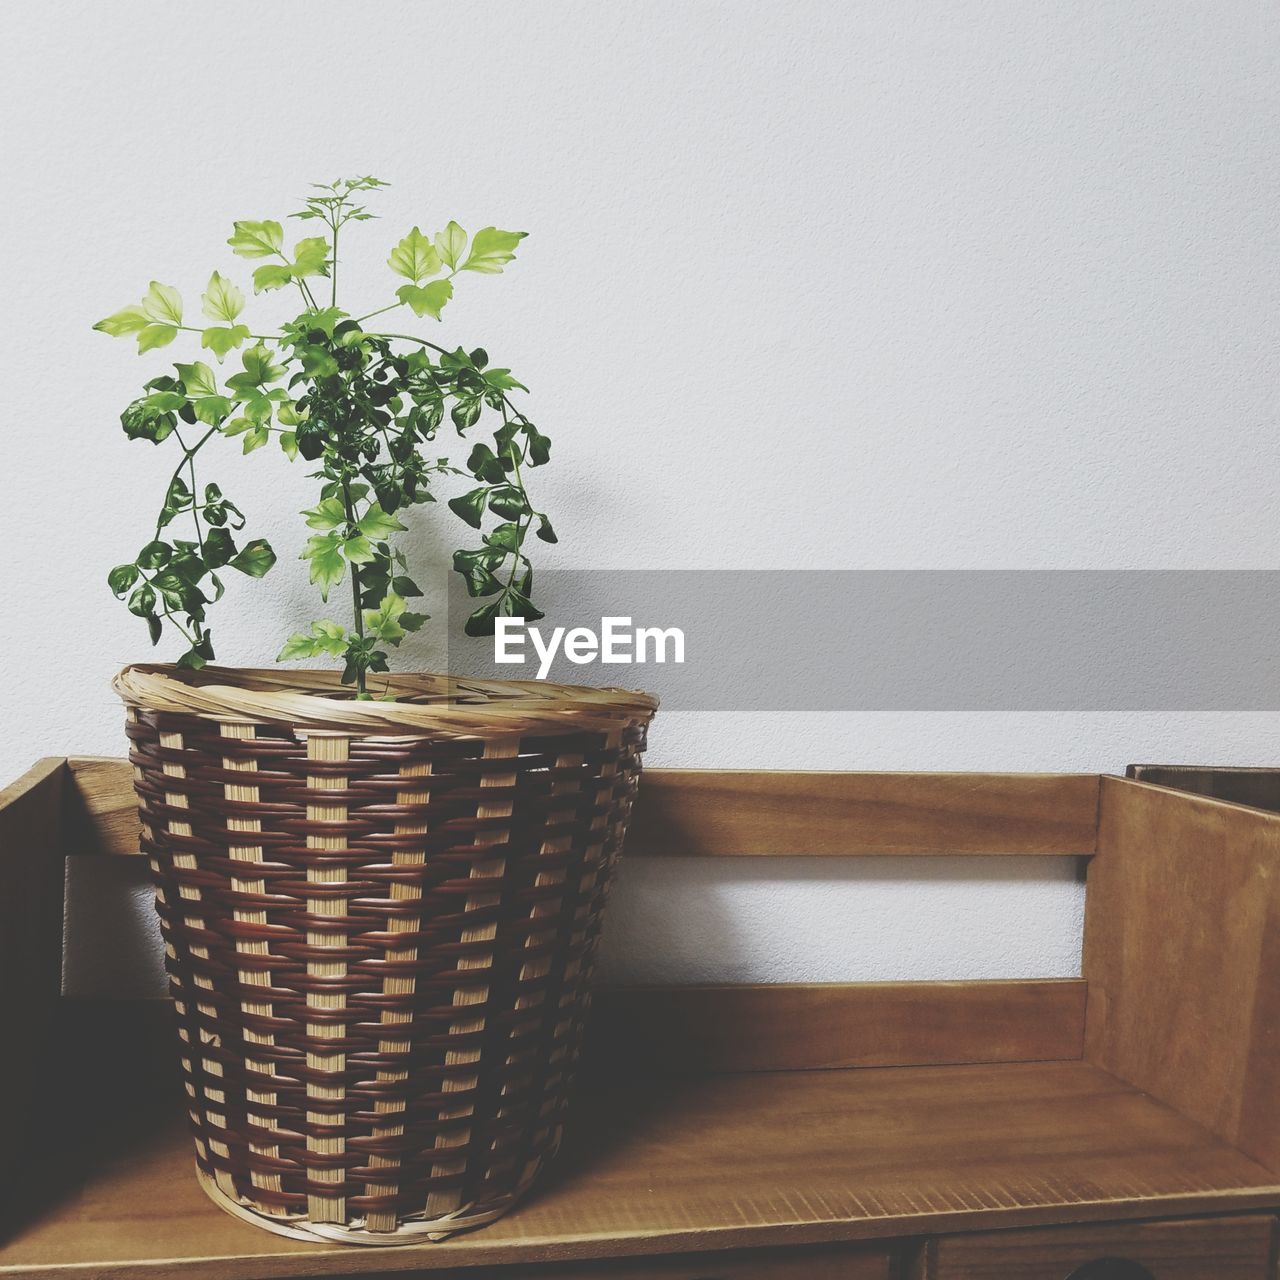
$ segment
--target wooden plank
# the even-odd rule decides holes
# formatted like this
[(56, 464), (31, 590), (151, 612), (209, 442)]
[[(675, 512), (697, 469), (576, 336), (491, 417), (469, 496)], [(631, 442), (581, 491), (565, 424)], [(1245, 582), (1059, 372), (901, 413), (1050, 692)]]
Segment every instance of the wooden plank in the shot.
[(1099, 850), (1103, 853), (1091, 869), (1086, 906), (1084, 972), (1090, 986), (1086, 1044), (1089, 1059), (1185, 1114), (1274, 1171), (1280, 1166), (1280, 972), (1280, 815), (1124, 779), (1103, 779)]
[(1096, 849), (1097, 775), (852, 773), (655, 770), (645, 773), (627, 846), (628, 855), (662, 856), (755, 855), (1091, 854)]
[(1274, 1218), (1253, 1214), (1237, 1217), (1130, 1224), (1114, 1224), (978, 1234), (935, 1241), (929, 1247), (929, 1278), (933, 1280), (1061, 1280), (1073, 1269), (1103, 1259), (1122, 1259), (1146, 1268), (1162, 1280), (1268, 1280), (1270, 1268)]
[(55, 1080), (61, 1107), (48, 1110), (49, 1132), (28, 1163), (28, 1201), (0, 1250), (0, 1276), (47, 1280), (52, 1275), (137, 1280), (243, 1280), (406, 1271), (432, 1275), (473, 1266), (508, 1265), (521, 1277), (538, 1264), (871, 1241), (961, 1231), (1272, 1209), (1280, 1204), (1278, 1179), (1192, 1122), (1107, 1073), (1082, 1062), (740, 1074), (689, 1078), (621, 1078), (586, 1089), (570, 1122), (565, 1153), (530, 1200), (485, 1229), (432, 1243), (384, 1250), (300, 1243), (270, 1235), (220, 1213), (196, 1185), (175, 1072), (157, 1080), (158, 1055), (132, 1054), (133, 1037), (113, 1010), (112, 1054), (98, 1055), (90, 1073), (75, 1054), (62, 1055), (73, 1090)]
[(36, 1083), (44, 1067), (45, 1043), (60, 994), (64, 862), (61, 847), (61, 818), (68, 771), (62, 757), (42, 760), (0, 793), (0, 997), (7, 1036), (13, 1037), (0, 1055), (0, 1189), (22, 1176), (27, 1145), (38, 1113), (32, 1104)]
[(113, 757), (70, 757), (67, 762), (73, 784), (68, 821), (67, 853), (139, 854), (140, 830), (132, 769), (127, 760)]
[(594, 1001), (587, 1060), (595, 1071), (658, 1071), (671, 1074), (1036, 1061), (1080, 1058), (1082, 1052), (1087, 984), (1073, 980), (1044, 981), (947, 982), (626, 988), (600, 991)]
[[(653, 769), (644, 774), (626, 851), (631, 856), (942, 854), (1019, 854), (1086, 855), (1095, 851), (1098, 775), (839, 773), (669, 770)], [(106, 757), (73, 757), (68, 761), (80, 800), (77, 827), (80, 852), (136, 854), (138, 840), (131, 774), (125, 761)]]

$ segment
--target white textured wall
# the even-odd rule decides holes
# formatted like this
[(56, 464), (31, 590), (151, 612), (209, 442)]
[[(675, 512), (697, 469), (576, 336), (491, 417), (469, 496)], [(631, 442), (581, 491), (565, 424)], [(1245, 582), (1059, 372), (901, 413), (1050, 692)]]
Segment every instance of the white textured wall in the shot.
[[(378, 273), (387, 245), (415, 221), (522, 227), (533, 233), (507, 277), (466, 281), (442, 333), (487, 346), (534, 388), (537, 421), (556, 439), (556, 464), (537, 480), (563, 537), (547, 562), (583, 567), (1274, 567), (1277, 392), (1280, 16), (1258, 0), (905, 3), (331, 4), (45, 3), (8, 9), (0, 52), (3, 165), (5, 445), (0, 531), (5, 566), (2, 772), (15, 774), (34, 754), (122, 749), (110, 672), (146, 652), (144, 636), (104, 589), (104, 570), (137, 550), (165, 467), (163, 451), (125, 442), (114, 421), (145, 369), (158, 372), (177, 347), (139, 359), (88, 327), (159, 277), (194, 300), (213, 266), (246, 275), (223, 244), (233, 217), (279, 216), (310, 180), (369, 171), (396, 182), (349, 264)], [(615, 976), (833, 977), (1073, 973), (1081, 892), (1069, 865), (863, 863), (859, 865), (629, 866), (618, 894), (608, 969)], [(876, 768), (1116, 768), (1132, 758), (1264, 762), (1280, 756), (1277, 718), (1245, 715), (722, 715), (664, 715), (653, 732), (652, 764)], [(309, 496), (303, 476), (259, 454), (240, 465), (229, 446), (221, 480), (285, 555), (268, 588), (244, 582), (219, 609), (220, 658), (245, 663), (268, 657), (307, 606), (289, 513)], [(149, 980), (143, 924), (100, 886), (77, 902), (72, 936), (85, 982), (100, 972), (98, 944)]]

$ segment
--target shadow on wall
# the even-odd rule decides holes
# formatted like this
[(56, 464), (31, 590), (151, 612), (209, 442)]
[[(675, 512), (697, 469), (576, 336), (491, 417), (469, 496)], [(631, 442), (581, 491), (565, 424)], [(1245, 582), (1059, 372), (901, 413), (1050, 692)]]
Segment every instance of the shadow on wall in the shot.
[(707, 982), (809, 982), (1078, 977), (1084, 906), (1083, 859), (993, 856), (989, 857), (723, 858), (624, 859), (606, 923), (600, 977), (610, 985)]
[[(609, 986), (660, 983), (868, 981), (1075, 977), (1079, 974), (1084, 895), (1082, 863), (1074, 858), (994, 857), (871, 858), (623, 859), (610, 905), (598, 975)], [(64, 989), (70, 997), (140, 998), (165, 995), (163, 953), (145, 866), (135, 858), (72, 858), (68, 864)]]

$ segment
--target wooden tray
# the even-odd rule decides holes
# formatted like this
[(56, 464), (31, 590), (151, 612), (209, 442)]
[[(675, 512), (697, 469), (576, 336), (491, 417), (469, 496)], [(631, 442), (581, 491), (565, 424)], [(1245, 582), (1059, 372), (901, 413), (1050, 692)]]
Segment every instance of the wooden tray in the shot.
[[(289, 1242), (222, 1216), (195, 1184), (163, 1005), (78, 1004), (58, 998), (63, 857), (137, 855), (129, 767), (121, 760), (44, 761), (0, 796), (0, 850), (7, 892), (0, 901), (0, 981), (13, 1025), (50, 1044), (45, 1055), (0, 1054), (0, 1139), (9, 1186), (0, 1276), (268, 1278), (420, 1271), (442, 1276), (659, 1280), (1029, 1276), (1104, 1247), (1160, 1260), (1156, 1280), (1264, 1280), (1270, 1266), (1271, 1216), (1280, 1205), (1280, 965), (1280, 815), (1131, 779), (1077, 775), (913, 775), (649, 772), (627, 855), (1039, 853), (1089, 858), (1084, 980), (648, 989), (600, 993), (588, 1079), (563, 1158), (531, 1200), (490, 1227), (440, 1243), (372, 1251)], [(1062, 1227), (1238, 1213), (1211, 1225)], [(68, 1139), (87, 1115), (93, 1140)]]

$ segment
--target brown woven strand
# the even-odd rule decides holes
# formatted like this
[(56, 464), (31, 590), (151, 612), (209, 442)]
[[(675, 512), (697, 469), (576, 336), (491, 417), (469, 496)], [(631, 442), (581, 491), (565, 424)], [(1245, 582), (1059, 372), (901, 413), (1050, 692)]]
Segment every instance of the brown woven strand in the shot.
[(366, 1244), (433, 1238), (496, 1218), (524, 1192), (558, 1146), (577, 1062), (602, 911), (636, 789), (653, 698), (620, 691), (399, 676), (394, 703), (353, 702), (327, 673), (287, 672), (277, 699), (269, 672), (127, 668), (115, 686), (125, 698), (144, 848), (155, 882), (201, 1182), (220, 1207), (282, 1234)]

